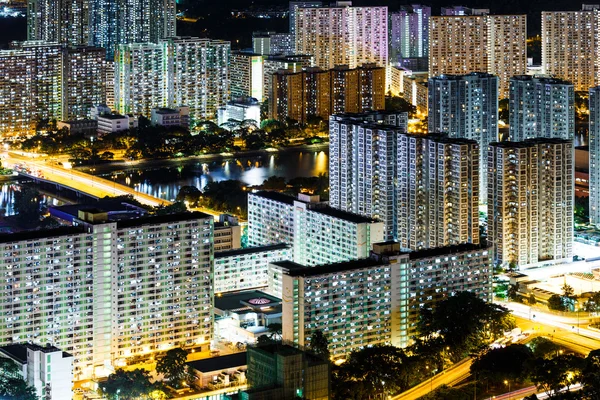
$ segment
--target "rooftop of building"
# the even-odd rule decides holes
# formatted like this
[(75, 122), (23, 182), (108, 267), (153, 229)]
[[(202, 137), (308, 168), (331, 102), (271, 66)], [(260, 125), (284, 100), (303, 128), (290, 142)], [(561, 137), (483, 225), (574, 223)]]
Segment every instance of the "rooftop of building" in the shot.
[(84, 230), (80, 227), (63, 226), (51, 229), (35, 230), (25, 231), (13, 233), (0, 233), (0, 243), (8, 243), (26, 241), (49, 238), (80, 234), (84, 233)]
[(106, 199), (101, 199), (96, 202), (89, 204), (71, 204), (60, 206), (53, 206), (49, 207), (51, 215), (59, 216), (55, 214), (62, 213), (77, 218), (79, 211), (98, 212), (136, 212), (141, 215), (148, 212), (142, 207), (127, 202), (119, 199), (111, 198)]
[(214, 308), (223, 311), (228, 311), (240, 314), (259, 311), (266, 314), (281, 313), (281, 299), (278, 298), (259, 290), (247, 290), (247, 291), (219, 294), (214, 296)]
[(263, 246), (251, 247), (239, 249), (228, 250), (222, 251), (215, 253), (215, 260), (223, 258), (233, 257), (243, 255), (260, 253), (281, 250), (290, 249), (290, 245), (283, 243), (280, 244), (268, 245)]
[(483, 72), (472, 72), (467, 74), (444, 74), (432, 77), (429, 79), (436, 81), (459, 81), (469, 77), (486, 78), (499, 78), (495, 75)]
[(527, 139), (523, 141), (516, 142), (514, 141), (492, 142), (490, 145), (491, 146), (502, 148), (527, 148), (539, 144), (563, 144), (572, 143), (572, 140), (567, 139), (555, 138), (535, 138), (531, 139)]
[(306, 267), (307, 266), (288, 260), (285, 260), (281, 261), (271, 262), (272, 265), (275, 265), (283, 268), (289, 270), (294, 270), (305, 269)]
[(196, 370), (204, 373), (208, 372), (224, 370), (238, 367), (247, 366), (247, 360), (246, 351), (232, 354), (217, 357), (213, 357), (194, 361), (187, 362), (187, 365)]
[[(369, 258), (362, 259), (359, 259), (336, 263), (318, 265), (316, 266), (300, 268), (293, 266), (287, 271), (287, 275), (295, 277), (308, 277), (332, 273), (341, 272), (388, 265), (385, 261)], [(275, 263), (273, 264), (280, 265), (279, 263)]]
[(40, 351), (44, 353), (50, 353), (61, 352), (63, 358), (68, 357), (72, 357), (72, 355), (66, 352), (61, 351), (60, 349), (54, 346), (50, 345), (43, 346), (35, 344), (29, 343), (22, 343), (18, 344), (13, 344), (7, 345), (0, 347), (0, 352), (12, 358), (22, 364), (27, 364), (27, 350), (30, 349), (34, 351)]
[(179, 111), (171, 108), (158, 107), (160, 108), (156, 108), (152, 109), (152, 112), (157, 114), (166, 115), (175, 114), (179, 115)]
[(453, 254), (466, 252), (470, 252), (480, 250), (485, 250), (489, 249), (486, 245), (467, 243), (457, 245), (442, 247), (426, 249), (416, 251), (408, 252), (409, 257), (411, 260), (415, 260), (419, 259)]
[(112, 114), (102, 114), (98, 115), (98, 119), (104, 119), (113, 120), (124, 119), (128, 117), (120, 114), (110, 113)]
[(573, 86), (571, 82), (557, 78), (549, 76), (535, 75), (517, 75), (510, 78), (510, 80), (521, 81), (535, 81), (546, 84), (562, 85), (566, 85)]
[(201, 219), (213, 218), (210, 215), (202, 212), (195, 211), (191, 212), (163, 215), (156, 215), (138, 218), (134, 218), (117, 222), (117, 228), (125, 228), (144, 225), (164, 224)]
[(370, 218), (329, 207), (325, 202), (318, 202), (314, 203), (301, 200), (291, 196), (277, 192), (271, 191), (260, 191), (250, 194), (286, 204), (293, 205), (295, 201), (307, 204), (316, 205), (309, 208), (312, 211), (339, 219), (345, 220), (354, 223), (371, 223), (376, 221)]

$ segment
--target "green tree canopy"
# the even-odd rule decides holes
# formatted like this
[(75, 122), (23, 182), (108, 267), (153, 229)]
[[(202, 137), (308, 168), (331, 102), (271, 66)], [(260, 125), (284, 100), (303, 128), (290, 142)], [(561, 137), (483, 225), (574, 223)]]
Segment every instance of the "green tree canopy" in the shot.
[(164, 375), (166, 379), (170, 381), (175, 387), (180, 387), (182, 380), (187, 379), (188, 370), (187, 361), (188, 352), (186, 350), (179, 348), (169, 350), (162, 358), (157, 361), (156, 371)]
[(317, 355), (321, 356), (324, 358), (329, 359), (330, 355), (330, 352), (328, 348), (329, 345), (328, 340), (322, 330), (318, 329), (313, 331), (310, 337), (309, 346), (308, 346), (311, 351)]
[(0, 360), (0, 398), (3, 398), (19, 400), (38, 400), (35, 389), (34, 387), (28, 385), (26, 381), (21, 376), (18, 366), (10, 359), (1, 357)]
[(473, 363), (471, 367), (471, 374), (476, 375), (479, 380), (487, 380), (493, 385), (501, 384), (503, 381), (508, 380), (512, 382), (522, 381), (526, 376), (526, 371), (525, 367), (533, 357), (533, 353), (528, 346), (519, 344), (514, 344), (503, 348), (493, 349), (478, 357)]
[(100, 384), (99, 389), (100, 394), (111, 400), (136, 400), (140, 398), (146, 398), (155, 390), (160, 389), (160, 385), (150, 383), (150, 372), (140, 369), (136, 369), (132, 371), (126, 371), (122, 369), (117, 369), (114, 374), (109, 375), (108, 379)]
[(36, 224), (39, 222), (41, 213), (40, 208), (40, 194), (34, 187), (26, 185), (22, 185), (20, 189), (14, 193), (14, 209), (17, 214), (17, 217), (20, 222), (24, 224)]

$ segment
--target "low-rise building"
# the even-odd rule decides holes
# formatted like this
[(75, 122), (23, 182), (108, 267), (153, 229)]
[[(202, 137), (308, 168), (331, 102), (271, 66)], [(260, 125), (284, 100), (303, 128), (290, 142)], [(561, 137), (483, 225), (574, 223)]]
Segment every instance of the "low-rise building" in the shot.
[(273, 324), (282, 324), (282, 310), (281, 299), (261, 291), (253, 290), (243, 292), (219, 294), (214, 298), (215, 327), (214, 335), (217, 340), (229, 342), (237, 347), (255, 343), (259, 337), (270, 332), (269, 326)]
[(219, 217), (219, 221), (214, 221), (214, 248), (215, 252), (225, 251), (229, 250), (238, 249), (241, 247), (241, 226), (239, 225), (237, 217), (227, 214), (221, 214)]
[(43, 346), (27, 343), (21, 344), (13, 344), (0, 347), (0, 357), (10, 358), (17, 366), (23, 379), (31, 386), (35, 388), (38, 398), (43, 400), (50, 399), (71, 399), (73, 396), (73, 356), (53, 346)]
[(96, 135), (98, 128), (98, 124), (97, 120), (93, 119), (82, 119), (78, 120), (66, 121), (61, 121), (57, 122), (57, 127), (59, 130), (65, 128), (73, 135), (81, 134), (87, 137), (91, 137)]
[(268, 267), (270, 263), (280, 261), (293, 259), (293, 252), (291, 246), (284, 244), (277, 244), (271, 245), (224, 251), (215, 254), (214, 269), (214, 278), (213, 283), (215, 293), (222, 293), (261, 288), (268, 287)]
[(330, 391), (330, 368), (328, 360), (324, 360), (289, 345), (274, 344), (269, 346), (249, 347), (247, 351), (247, 368), (248, 390), (240, 393), (239, 398), (245, 400), (288, 399), (301, 398), (315, 400), (328, 400)]
[(151, 110), (151, 125), (158, 125), (168, 127), (180, 126), (189, 129), (190, 125), (190, 112), (189, 107), (185, 106), (181, 106), (173, 109), (169, 108), (155, 108)]
[(228, 388), (246, 388), (246, 367), (247, 363), (246, 351), (238, 353), (192, 361), (188, 362), (187, 365), (193, 375), (197, 378), (193, 384), (199, 389), (209, 389), (216, 390)]
[(138, 127), (138, 118), (131, 115), (109, 114), (102, 114), (97, 116), (98, 126), (98, 133), (103, 134), (122, 131)]
[(257, 127), (260, 126), (261, 118), (261, 109), (260, 104), (257, 99), (245, 97), (247, 98), (239, 98), (233, 101), (228, 102), (226, 106), (222, 107), (217, 110), (218, 122), (219, 126), (231, 120), (240, 122), (247, 120), (254, 121)]

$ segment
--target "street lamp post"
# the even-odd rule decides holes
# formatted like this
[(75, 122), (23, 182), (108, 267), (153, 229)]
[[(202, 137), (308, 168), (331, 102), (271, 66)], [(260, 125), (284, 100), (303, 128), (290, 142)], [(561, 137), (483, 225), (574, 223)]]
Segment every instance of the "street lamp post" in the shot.
[(511, 392), (510, 385), (510, 381), (506, 380), (504, 380), (504, 384), (508, 386), (508, 393), (509, 395), (508, 400), (510, 400), (511, 396), (510, 394)]
[(119, 395), (121, 390), (119, 389), (117, 389), (116, 394), (116, 400), (119, 400)]

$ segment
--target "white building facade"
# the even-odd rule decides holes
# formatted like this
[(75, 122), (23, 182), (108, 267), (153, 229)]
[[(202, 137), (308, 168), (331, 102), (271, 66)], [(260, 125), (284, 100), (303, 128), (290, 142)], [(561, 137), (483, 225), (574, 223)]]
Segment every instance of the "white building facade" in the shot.
[(491, 144), (488, 159), (488, 168), (490, 172), (488, 183), (488, 240), (493, 249), (495, 264), (505, 267), (514, 266), (521, 268), (535, 267), (544, 264), (553, 264), (572, 260), (573, 252), (573, 228), (574, 181), (573, 146), (572, 141), (559, 139), (533, 139), (521, 142), (504, 142)]
[(116, 221), (107, 220), (106, 214), (95, 210), (81, 214), (74, 227), (7, 235), (1, 238), (0, 263), (6, 286), (0, 295), (0, 304), (6, 317), (0, 323), (0, 345), (23, 342), (49, 343), (72, 354), (75, 380), (106, 376), (114, 367), (123, 366), (126, 358), (179, 347), (207, 346), (211, 339), (212, 315), (213, 222), (210, 216), (200, 213), (140, 218)]
[(372, 244), (383, 240), (384, 224), (369, 218), (331, 208), (324, 203), (319, 201), (318, 196), (299, 195), (298, 199), (274, 192), (249, 193), (248, 200), (248, 236), (250, 246), (262, 246), (271, 244), (286, 243), (293, 247), (293, 260), (304, 265), (314, 265), (337, 262), (367, 257)]
[[(489, 143), (498, 141), (498, 78), (492, 74), (474, 72), (466, 75), (444, 75), (430, 78), (428, 85), (428, 132), (436, 132), (445, 133), (452, 137), (469, 139), (478, 141), (480, 152), (480, 165), (486, 165), (487, 159), (487, 150)], [(487, 201), (487, 169), (481, 169), (479, 187), (479, 200), (482, 205)]]
[(597, 225), (600, 224), (600, 87), (595, 87), (589, 89), (589, 110), (590, 114), (589, 121), (589, 210), (590, 222)]
[(574, 97), (574, 88), (572, 83), (557, 79), (524, 75), (511, 78), (510, 83), (509, 110), (509, 136), (511, 141), (520, 141), (537, 138), (550, 138), (573, 139), (575, 130)]

